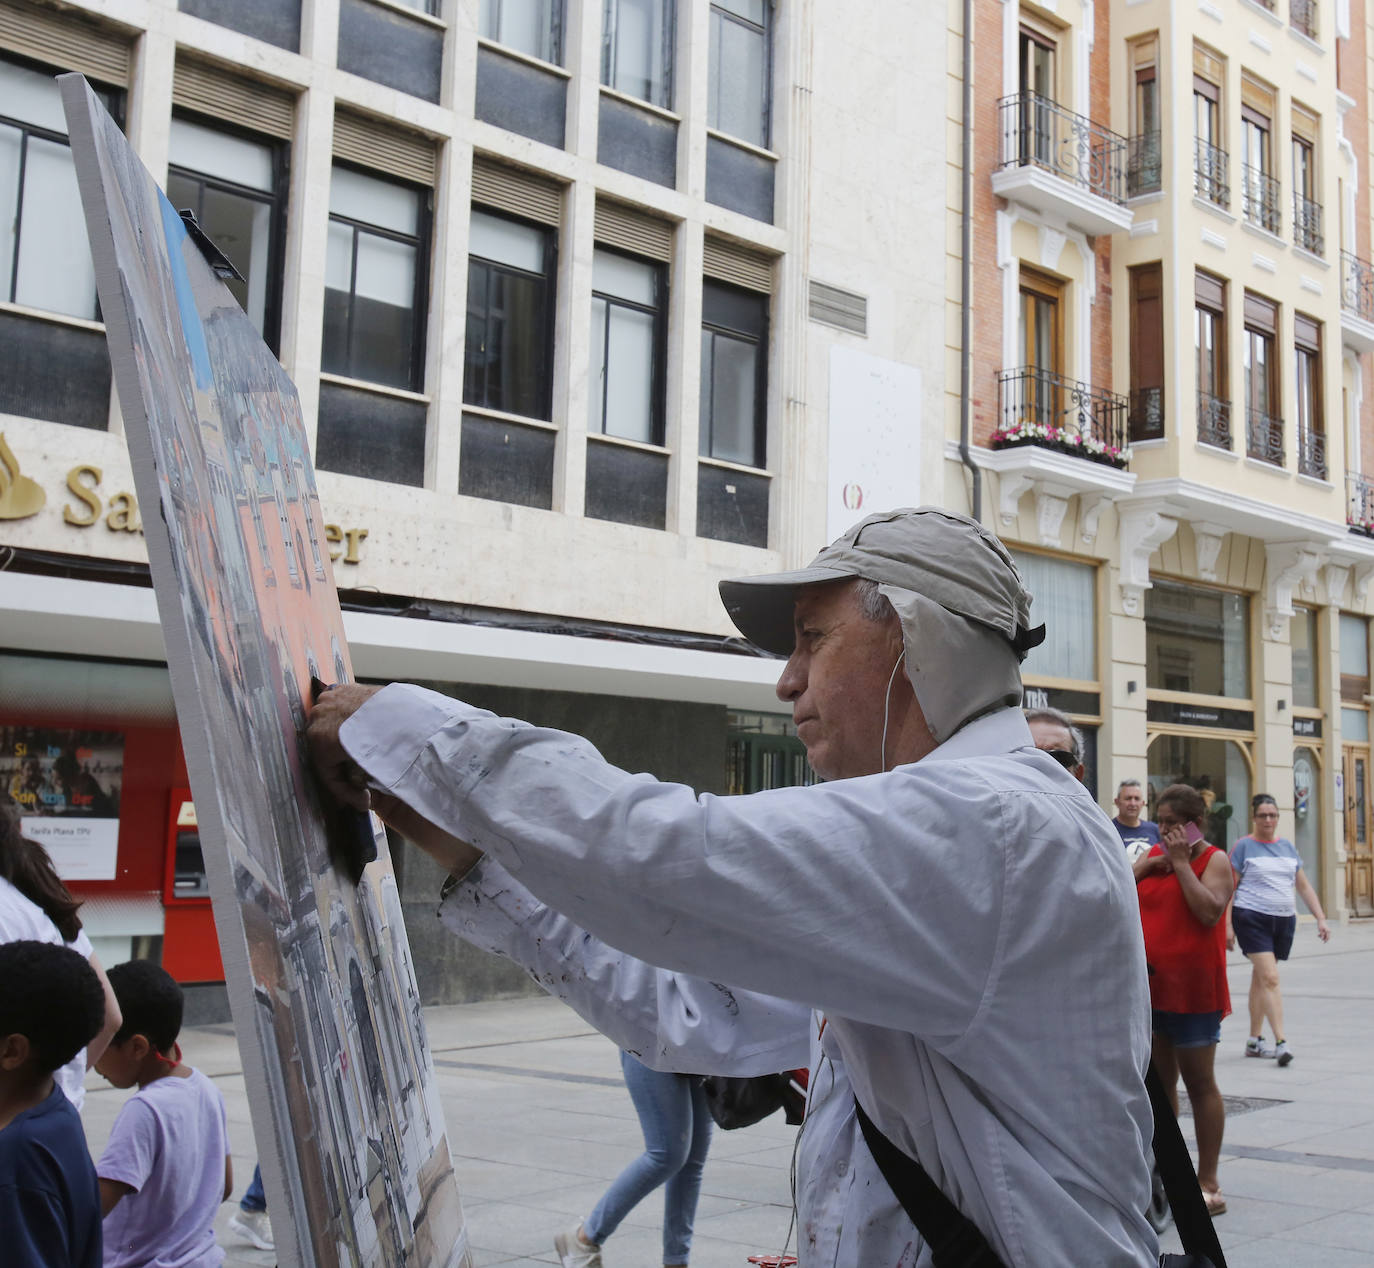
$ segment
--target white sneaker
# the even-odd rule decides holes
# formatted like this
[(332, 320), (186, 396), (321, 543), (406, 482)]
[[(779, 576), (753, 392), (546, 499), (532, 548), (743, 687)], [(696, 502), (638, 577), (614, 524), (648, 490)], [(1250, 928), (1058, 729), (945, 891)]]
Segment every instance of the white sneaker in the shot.
[(241, 1238), (261, 1250), (274, 1250), (273, 1232), (266, 1211), (252, 1211), (239, 1208), (230, 1219), (228, 1227)]
[(1294, 1057), (1286, 1042), (1281, 1040), (1277, 1044), (1273, 1054), (1279, 1067), (1285, 1067), (1291, 1063)]
[(554, 1239), (554, 1246), (559, 1258), (560, 1268), (603, 1268), (603, 1263), (600, 1253), (600, 1247), (584, 1243), (579, 1236), (580, 1224), (567, 1231), (557, 1234)]
[(1247, 1038), (1244, 1054), (1248, 1058), (1271, 1058), (1275, 1057), (1275, 1051), (1267, 1046), (1263, 1036)]

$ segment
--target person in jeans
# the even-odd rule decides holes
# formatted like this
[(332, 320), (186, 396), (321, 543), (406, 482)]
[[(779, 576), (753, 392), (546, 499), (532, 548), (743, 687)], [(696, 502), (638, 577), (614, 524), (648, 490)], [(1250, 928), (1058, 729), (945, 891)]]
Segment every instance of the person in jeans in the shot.
[(239, 1210), (229, 1219), (229, 1229), (257, 1248), (263, 1250), (274, 1250), (274, 1238), (267, 1211), (266, 1202), (259, 1165), (255, 1164), (252, 1179), (239, 1204)]
[(700, 1077), (652, 1070), (622, 1050), (621, 1068), (644, 1135), (645, 1151), (621, 1172), (583, 1223), (554, 1237), (562, 1268), (601, 1268), (600, 1247), (640, 1201), (659, 1186), (664, 1186), (663, 1261), (666, 1268), (684, 1268), (688, 1263), (696, 1208), (713, 1126)]
[[(1252, 798), (1253, 834), (1238, 839), (1229, 856), (1236, 881), (1235, 897), (1228, 917), (1227, 946), (1233, 949), (1237, 943), (1252, 965), (1249, 1005), (1250, 1034), (1245, 1047), (1245, 1057), (1276, 1058), (1278, 1066), (1285, 1067), (1294, 1059), (1286, 1040), (1277, 962), (1288, 958), (1296, 926), (1295, 888), (1317, 921), (1318, 938), (1325, 943), (1330, 935), (1322, 907), (1302, 867), (1301, 858), (1292, 842), (1277, 835), (1279, 812), (1273, 796), (1261, 793)], [(1273, 1028), (1275, 1047), (1269, 1050), (1262, 1033), (1265, 1017)]]

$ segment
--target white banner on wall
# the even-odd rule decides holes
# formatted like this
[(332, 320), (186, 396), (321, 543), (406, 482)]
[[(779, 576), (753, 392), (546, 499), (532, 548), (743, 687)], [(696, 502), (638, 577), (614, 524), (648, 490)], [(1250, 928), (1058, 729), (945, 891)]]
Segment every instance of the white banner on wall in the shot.
[(918, 505), (921, 500), (921, 459), (922, 376), (920, 369), (853, 349), (834, 345), (829, 352), (829, 463), (826, 541), (831, 541), (872, 511)]
[(51, 858), (59, 876), (65, 881), (111, 880), (115, 878), (119, 819), (48, 818), (24, 816), (22, 823), (23, 834), (43, 846)]

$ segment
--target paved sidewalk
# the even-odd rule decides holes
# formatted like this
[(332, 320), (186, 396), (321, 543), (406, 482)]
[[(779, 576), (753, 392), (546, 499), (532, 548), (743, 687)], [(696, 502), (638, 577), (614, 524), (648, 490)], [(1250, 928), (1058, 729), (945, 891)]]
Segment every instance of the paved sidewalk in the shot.
[[(1249, 965), (1233, 953), (1230, 978), (1236, 1014), (1226, 1021), (1217, 1060), (1219, 1084), (1227, 1098), (1249, 1098), (1248, 1107), (1230, 1104), (1220, 1176), (1230, 1209), (1217, 1226), (1234, 1268), (1374, 1267), (1374, 923), (1335, 927), (1331, 944), (1322, 948), (1307, 921), (1301, 923), (1293, 959), (1283, 969), (1283, 989), (1294, 1062), (1288, 1069), (1243, 1057)], [(553, 1264), (552, 1235), (589, 1211), (609, 1180), (643, 1147), (637, 1121), (621, 1080), (616, 1050), (560, 1004), (543, 998), (429, 1009), (428, 1024), (472, 1244), (478, 1266)], [(789, 1172), (794, 1136), (778, 1116), (748, 1130), (716, 1135), (706, 1169), (693, 1256), (693, 1268), (745, 1268), (748, 1254), (782, 1246), (790, 1223)], [(233, 1141), (236, 1199), (250, 1179), (254, 1158), (241, 1066), (229, 1026), (188, 1030), (182, 1037), (187, 1059), (213, 1076), (227, 1099)], [(661, 1264), (661, 1199), (655, 1194), (633, 1213), (604, 1251), (608, 1268), (649, 1268)], [(92, 1150), (98, 1154), (124, 1096), (91, 1076), (85, 1118)], [(276, 1258), (234, 1239), (226, 1229), (233, 1202), (222, 1207), (217, 1226), (229, 1268), (272, 1266)]]

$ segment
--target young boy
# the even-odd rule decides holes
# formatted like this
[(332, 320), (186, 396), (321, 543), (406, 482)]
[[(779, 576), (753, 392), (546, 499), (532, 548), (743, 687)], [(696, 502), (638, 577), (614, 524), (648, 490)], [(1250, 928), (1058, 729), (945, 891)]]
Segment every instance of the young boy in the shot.
[(184, 1003), (180, 988), (162, 968), (148, 961), (132, 961), (112, 967), (107, 975), (123, 1015), (123, 1025), (97, 1063), (97, 1071), (118, 1089), (137, 1085), (139, 1090), (121, 1109), (97, 1168), (104, 1221), (104, 1268), (139, 1268), (172, 1262), (182, 1268), (217, 1268), (225, 1256), (214, 1240), (212, 1223), (220, 1202), (229, 1196), (232, 1185), (225, 1107), (221, 1095), (206, 1076), (182, 1063), (178, 1040)]
[(82, 956), (66, 947), (30, 939), (0, 945), (0, 1238), (4, 1239), (0, 1259), (11, 1268), (100, 1268), (102, 1252), (100, 1195), (79, 1114), (52, 1076), (99, 1032), (105, 1015), (105, 993), (96, 973)]

